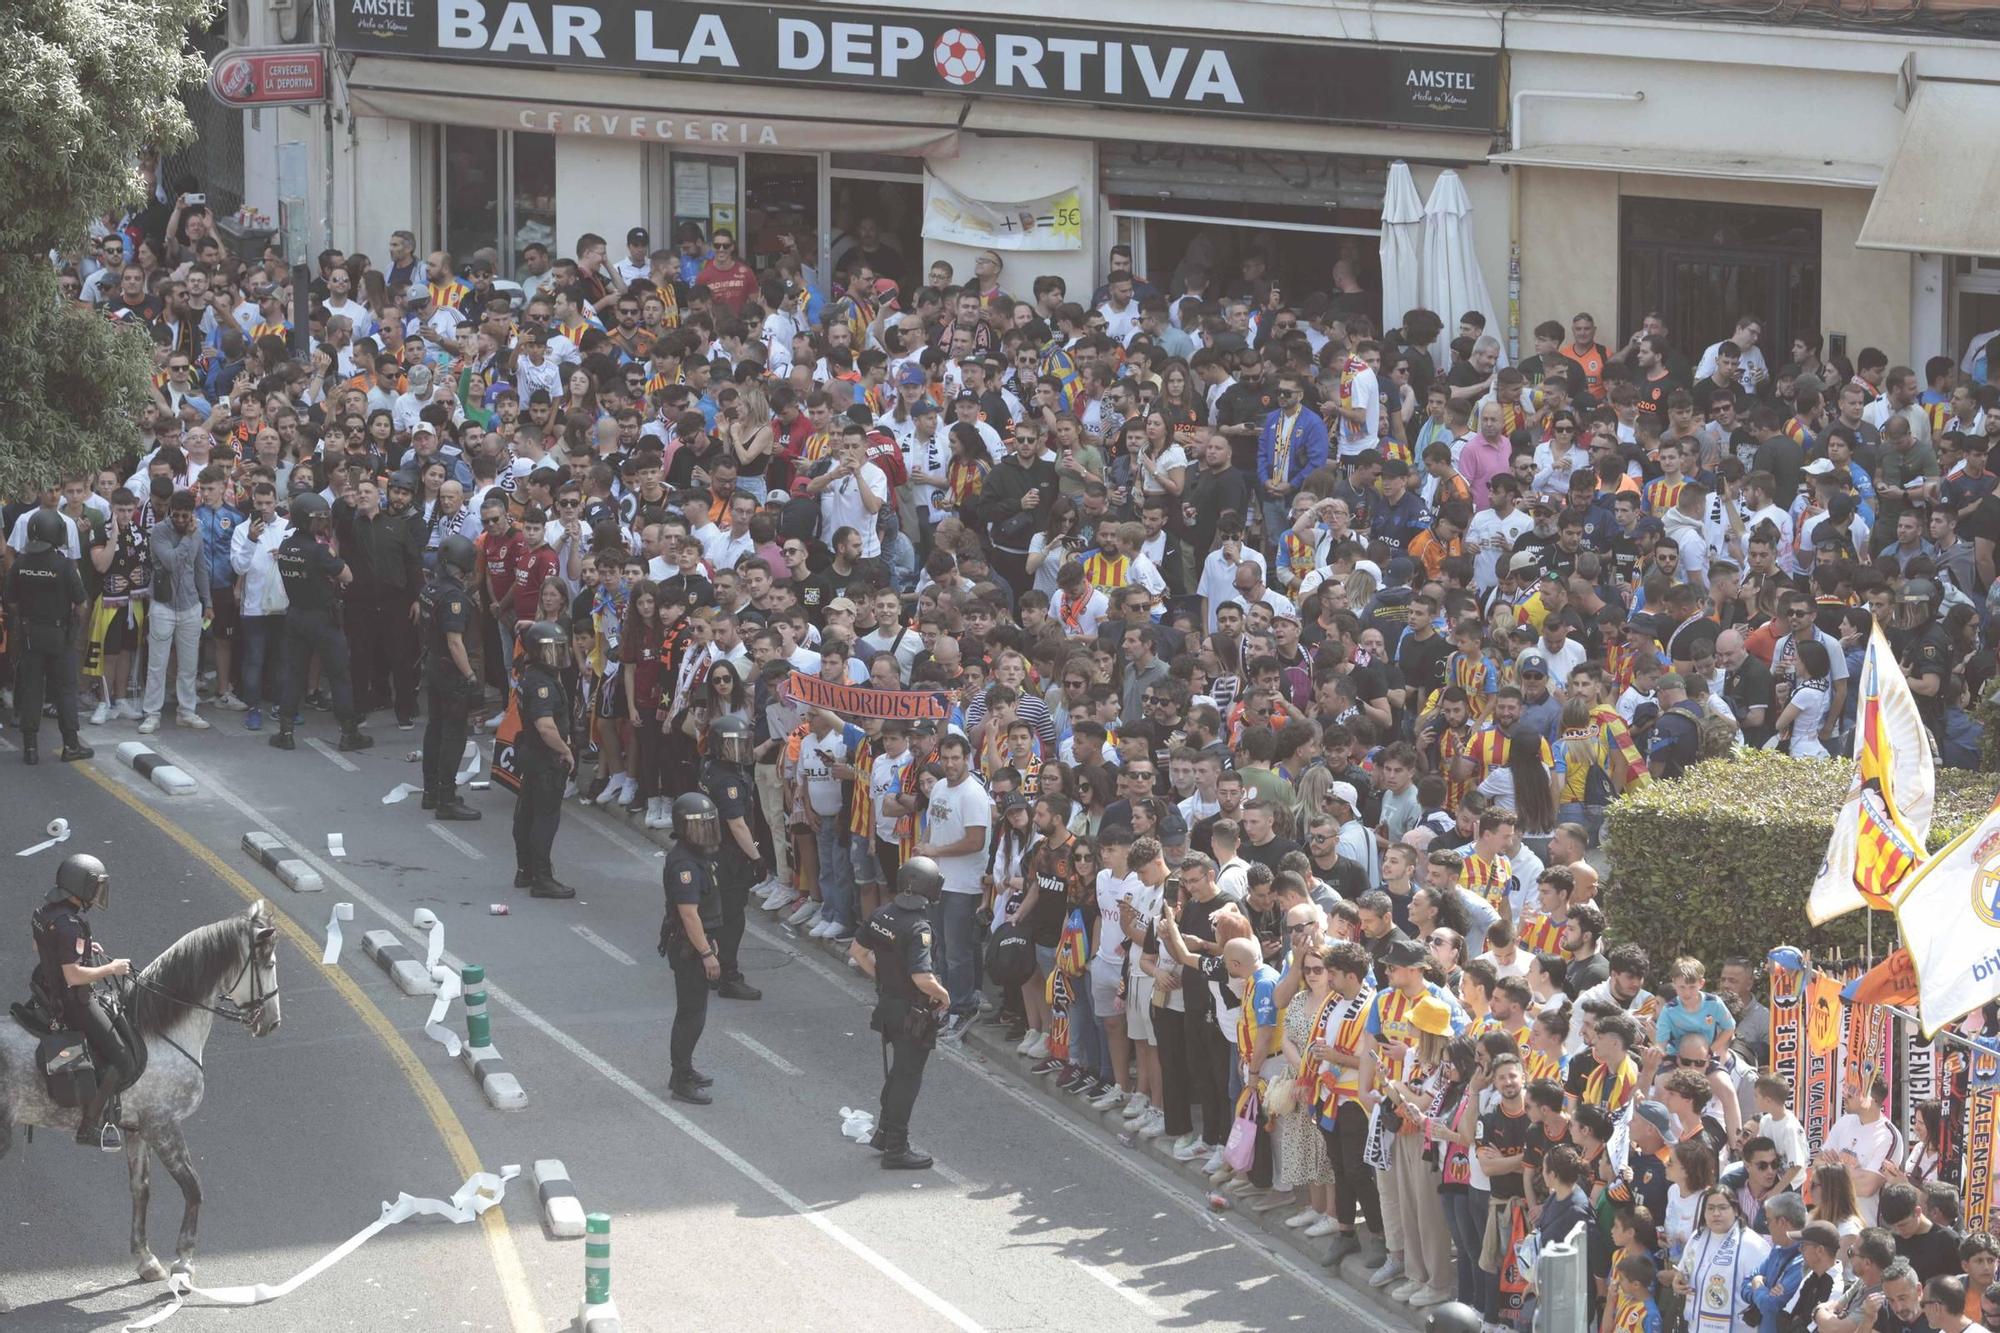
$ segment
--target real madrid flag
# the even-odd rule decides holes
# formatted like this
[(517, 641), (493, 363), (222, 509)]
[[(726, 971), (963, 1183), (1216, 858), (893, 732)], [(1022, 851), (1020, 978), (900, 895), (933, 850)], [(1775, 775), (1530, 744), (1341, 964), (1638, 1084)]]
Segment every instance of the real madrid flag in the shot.
[(1858, 682), (1856, 769), (1848, 797), (1837, 814), (1827, 853), (1810, 892), (1807, 915), (1815, 926), (1863, 906), (1889, 911), (1897, 889), (1922, 862), (1935, 796), (1935, 777), (1929, 739), (1905, 677), (1878, 625), (1874, 628)]
[(1978, 824), (1949, 843), (1908, 878), (1893, 908), (1916, 973), (1921, 1025), (1927, 1039), (1945, 1025), (2000, 996), (2000, 800)]

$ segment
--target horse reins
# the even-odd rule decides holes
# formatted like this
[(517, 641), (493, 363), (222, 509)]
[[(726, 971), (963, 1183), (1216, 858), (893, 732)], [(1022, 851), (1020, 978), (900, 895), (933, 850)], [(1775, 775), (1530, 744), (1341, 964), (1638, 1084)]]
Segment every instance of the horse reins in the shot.
[[(251, 972), (257, 962), (254, 941), (242, 967), (224, 990), (223, 1007), (177, 996), (145, 980), (142, 975), (133, 974), (133, 985), (178, 1005), (204, 1010), (216, 1017), (248, 1027), (258, 1020), (266, 1003), (280, 995), (280, 988), (274, 986), (268, 993), (261, 988), (261, 976)], [(247, 975), (252, 977), (252, 997), (249, 1006), (240, 1005), (228, 998), (227, 991), (233, 991)], [(160, 1037), (191, 1062), (199, 1072), (204, 1070), (203, 1063), (163, 1031)]]

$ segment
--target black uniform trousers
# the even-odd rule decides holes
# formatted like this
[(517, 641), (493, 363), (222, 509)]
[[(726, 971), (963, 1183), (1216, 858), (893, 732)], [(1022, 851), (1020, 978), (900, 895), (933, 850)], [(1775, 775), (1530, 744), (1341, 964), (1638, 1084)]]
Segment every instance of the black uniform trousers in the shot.
[(383, 589), (360, 598), (349, 595), (346, 632), (352, 658), (353, 686), (357, 710), (363, 713), (391, 704), (399, 721), (416, 715), (418, 657), (415, 627), (410, 618), (413, 596), (400, 590)]
[(702, 959), (682, 940), (671, 952), (670, 961), (675, 980), (676, 1008), (670, 1036), (670, 1056), (672, 1073), (678, 1077), (693, 1072), (693, 1053), (704, 1030), (709, 999), (709, 987)]
[[(552, 847), (559, 826), (565, 777), (563, 768), (552, 758), (520, 749), (521, 781), (512, 824), (518, 869), (531, 873), (552, 874)], [(439, 757), (447, 766), (455, 762), (457, 755), (443, 756)]]
[(933, 1044), (902, 1033), (883, 1033), (885, 1076), (881, 1098), (881, 1115), (878, 1127), (884, 1148), (893, 1151), (909, 1147), (910, 1119), (922, 1085), (923, 1071)]
[(307, 670), (314, 653), (319, 654), (323, 681), (332, 693), (333, 712), (344, 728), (356, 721), (350, 673), (349, 647), (336, 616), (331, 610), (303, 609), (294, 604), (285, 616), (284, 639), (284, 671), (281, 700), (281, 725), (288, 729), (292, 718), (299, 714)]
[(428, 690), (427, 718), (422, 751), (424, 790), (434, 797), (448, 799), (456, 794), (455, 780), (467, 738), (471, 687), (457, 680), (446, 682), (433, 682)]
[(1359, 1101), (1350, 1099), (1342, 1102), (1335, 1116), (1335, 1129), (1322, 1130), (1335, 1180), (1335, 1221), (1350, 1224), (1357, 1210), (1369, 1234), (1380, 1237), (1384, 1232), (1377, 1174), (1363, 1160), (1368, 1134), (1368, 1114)]
[(126, 1048), (111, 1017), (92, 995), (72, 987), (65, 989), (64, 1018), (72, 1028), (82, 1034), (92, 1054), (95, 1066), (97, 1091), (89, 1105), (84, 1108), (86, 1116), (101, 1117), (104, 1108), (119, 1090), (129, 1085), (137, 1072), (134, 1054)]
[(77, 661), (68, 627), (48, 622), (27, 621), (24, 626), (23, 641), (17, 652), (16, 692), (17, 720), (25, 742), (36, 740), (46, 695), (53, 692), (57, 710), (59, 730), (66, 745), (79, 741)]
[[(738, 979), (743, 976), (738, 962), (740, 945), (746, 929), (747, 906), (750, 883), (747, 867), (738, 859), (733, 857), (727, 861), (719, 860), (715, 870), (721, 907), (721, 925), (713, 940), (717, 947), (722, 979)], [(733, 835), (725, 829), (723, 836), (726, 841), (733, 841)]]

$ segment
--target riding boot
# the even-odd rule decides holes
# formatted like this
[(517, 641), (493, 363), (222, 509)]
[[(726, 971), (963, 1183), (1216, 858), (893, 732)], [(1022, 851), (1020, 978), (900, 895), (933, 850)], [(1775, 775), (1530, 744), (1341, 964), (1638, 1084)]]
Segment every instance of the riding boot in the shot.
[(75, 1140), (79, 1146), (100, 1147), (107, 1151), (115, 1151), (122, 1148), (122, 1137), (113, 1117), (117, 1089), (114, 1079), (98, 1086), (82, 1111)]

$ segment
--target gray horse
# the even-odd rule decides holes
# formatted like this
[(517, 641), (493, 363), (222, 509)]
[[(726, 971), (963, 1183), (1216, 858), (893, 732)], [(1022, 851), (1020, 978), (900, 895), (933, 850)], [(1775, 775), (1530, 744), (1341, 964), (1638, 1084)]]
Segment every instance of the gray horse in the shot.
[[(274, 936), (268, 905), (260, 900), (245, 912), (189, 932), (132, 979), (129, 1017), (147, 1052), (142, 1077), (120, 1094), (119, 1124), (125, 1135), (133, 1213), (131, 1245), (141, 1279), (160, 1282), (169, 1274), (147, 1246), (146, 1227), (149, 1192), (149, 1148), (180, 1187), (185, 1201), (174, 1269), (185, 1272), (191, 1266), (201, 1195), (180, 1123), (198, 1109), (204, 1088), (203, 1051), (215, 1017), (243, 1024), (261, 1038), (280, 1026)], [(79, 1111), (57, 1107), (47, 1096), (35, 1063), (37, 1038), (9, 1019), (0, 1018), (0, 1158), (7, 1154), (15, 1125), (42, 1126), (70, 1134), (76, 1129)]]

